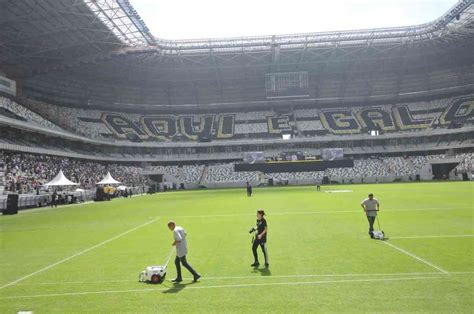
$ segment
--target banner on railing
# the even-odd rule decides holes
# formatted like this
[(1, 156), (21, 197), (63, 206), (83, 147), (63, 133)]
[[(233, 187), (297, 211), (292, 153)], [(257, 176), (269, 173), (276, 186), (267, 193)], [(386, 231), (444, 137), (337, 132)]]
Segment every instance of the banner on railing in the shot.
[(265, 162), (264, 153), (262, 152), (248, 152), (244, 154), (244, 158), (243, 159), (244, 163), (248, 164), (261, 163)]
[(329, 149), (323, 149), (322, 152), (322, 159), (325, 160), (331, 161), (332, 160), (340, 160), (344, 158), (343, 148), (331, 148)]

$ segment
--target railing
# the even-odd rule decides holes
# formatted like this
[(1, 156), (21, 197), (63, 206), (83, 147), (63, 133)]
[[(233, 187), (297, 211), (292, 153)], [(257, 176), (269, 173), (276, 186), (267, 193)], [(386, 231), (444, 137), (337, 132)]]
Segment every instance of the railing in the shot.
[[(57, 156), (97, 161), (126, 162), (150, 162), (165, 161), (169, 162), (190, 161), (199, 162), (197, 161), (217, 160), (215, 161), (242, 159), (242, 152), (224, 153), (217, 152), (213, 153), (178, 154), (158, 155), (154, 157), (145, 157), (137, 155), (128, 157), (119, 157), (108, 155), (97, 156), (99, 155), (68, 152), (57, 149), (46, 149), (21, 145), (0, 143), (0, 150)], [(374, 146), (369, 149), (363, 149), (363, 147), (345, 148), (350, 155), (358, 155), (386, 153), (414, 152), (431, 150), (442, 151), (455, 148), (457, 149), (472, 148), (474, 145), (471, 141), (466, 141), (456, 144), (445, 144), (436, 146), (434, 143), (419, 145), (406, 145), (402, 148), (396, 147), (387, 147), (383, 145), (378, 145)], [(311, 143), (321, 141), (321, 138), (317, 139), (313, 138), (298, 138), (292, 141), (292, 144), (305, 143)], [(267, 145), (277, 144), (282, 145), (287, 144), (279, 139), (272, 141), (258, 141), (254, 144)], [(415, 138), (429, 135), (425, 132), (420, 132), (407, 133), (407, 137), (409, 136)], [(307, 152), (315, 155), (320, 154), (321, 149), (315, 148), (304, 148)], [(265, 150), (268, 155), (274, 155), (281, 152), (281, 149), (267, 149)], [(385, 134), (375, 138), (367, 136), (367, 140), (382, 140)], [(251, 142), (244, 143), (236, 140), (235, 146), (248, 144)], [(465, 132), (472, 132), (473, 128), (465, 129)], [(437, 130), (433, 130), (430, 135), (436, 135)], [(339, 136), (338, 141), (342, 140), (343, 136)], [(356, 140), (357, 139), (351, 138), (346, 141)], [(219, 143), (213, 142), (216, 147)], [(446, 131), (457, 131), (455, 129)]]
[[(18, 208), (21, 209), (40, 207), (44, 207), (49, 205), (51, 201), (51, 193), (46, 194), (41, 194), (37, 195), (29, 194), (20, 194), (18, 201)], [(78, 192), (64, 192), (68, 197), (65, 202), (65, 204), (71, 203), (72, 197), (70, 196), (74, 196), (77, 202), (83, 202), (93, 200), (95, 196), (95, 191), (88, 190), (90, 191)], [(7, 199), (8, 195), (6, 194), (4, 195), (0, 195), (0, 210), (6, 209), (7, 205)]]
[[(36, 195), (30, 194), (20, 194), (18, 201), (18, 208), (23, 209), (49, 206), (51, 201), (51, 193), (47, 193), (43, 194)], [(64, 202), (57, 205), (73, 204), (89, 201), (93, 201), (96, 195), (96, 190), (87, 190), (82, 192), (63, 192), (67, 197)], [(7, 208), (7, 200), (8, 194), (3, 194), (5, 195), (0, 195), (0, 212)], [(143, 187), (131, 187), (127, 190), (132, 189), (133, 195), (138, 195), (144, 193), (148, 190), (147, 188), (143, 189)], [(75, 201), (76, 202), (72, 203), (72, 199), (71, 195), (75, 197)]]
[[(414, 26), (356, 30), (338, 31), (311, 33), (247, 37), (225, 38), (197, 39), (193, 40), (173, 40), (157, 39), (157, 46), (143, 47), (137, 49), (148, 49), (155, 52), (160, 52), (164, 54), (194, 54), (198, 53), (243, 51), (268, 50), (275, 46), (279, 46), (283, 48), (301, 48), (306, 46), (323, 47), (338, 45), (358, 45), (366, 43), (372, 44), (377, 43), (385, 44), (390, 43), (401, 43), (428, 40), (442, 36), (447, 33), (446, 28), (450, 23), (455, 25), (450, 29), (451, 33), (461, 18), (471, 19), (471, 14), (468, 10), (472, 4), (472, 0), (461, 0), (453, 6), (450, 10), (434, 21)], [(461, 15), (464, 11), (466, 17)]]

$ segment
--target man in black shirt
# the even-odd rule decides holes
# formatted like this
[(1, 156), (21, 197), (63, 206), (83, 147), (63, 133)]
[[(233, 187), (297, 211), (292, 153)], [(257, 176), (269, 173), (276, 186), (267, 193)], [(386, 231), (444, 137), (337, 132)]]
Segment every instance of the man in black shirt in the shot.
[(253, 241), (252, 250), (254, 258), (254, 263), (250, 266), (254, 267), (258, 267), (260, 265), (258, 259), (257, 250), (258, 246), (260, 246), (264, 255), (265, 261), (265, 267), (268, 268), (269, 264), (267, 248), (266, 239), (267, 241), (267, 229), (268, 231), (267, 223), (264, 217), (266, 213), (262, 210), (257, 210), (257, 217), (256, 228), (253, 228), (252, 231), (256, 231), (256, 236)]
[(247, 196), (250, 197), (252, 196), (252, 187), (249, 182), (249, 181), (246, 182)]

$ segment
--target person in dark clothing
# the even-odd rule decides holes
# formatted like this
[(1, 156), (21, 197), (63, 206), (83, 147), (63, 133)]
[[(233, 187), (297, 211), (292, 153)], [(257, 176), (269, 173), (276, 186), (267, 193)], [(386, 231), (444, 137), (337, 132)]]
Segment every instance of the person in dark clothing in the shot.
[(265, 261), (265, 267), (268, 268), (269, 266), (269, 261), (266, 242), (267, 240), (267, 234), (268, 228), (267, 223), (265, 217), (264, 219), (265, 214), (264, 210), (257, 210), (257, 216), (256, 227), (251, 229), (251, 232), (256, 232), (256, 236), (254, 237), (252, 245), (252, 250), (254, 258), (254, 263), (250, 265), (253, 267), (258, 267), (260, 264), (258, 258), (257, 250), (259, 246), (260, 246), (264, 255)]
[(51, 197), (51, 207), (57, 207), (58, 197), (58, 196), (56, 192), (57, 191), (54, 191)]
[(252, 196), (252, 187), (250, 183), (249, 182), (248, 180), (246, 183), (247, 196), (250, 197)]
[(322, 181), (318, 180), (316, 182), (316, 190), (319, 191), (321, 190), (321, 182)]

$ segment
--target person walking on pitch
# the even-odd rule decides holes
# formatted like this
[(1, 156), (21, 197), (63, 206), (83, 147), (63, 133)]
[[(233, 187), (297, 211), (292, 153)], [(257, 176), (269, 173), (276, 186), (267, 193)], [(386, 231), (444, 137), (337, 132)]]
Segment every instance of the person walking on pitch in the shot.
[(372, 239), (373, 237), (373, 231), (374, 231), (373, 227), (377, 214), (377, 213), (380, 209), (380, 206), (378, 200), (374, 198), (374, 196), (372, 193), (368, 194), (368, 198), (362, 201), (361, 206), (364, 210), (366, 214), (368, 222), (369, 222), (369, 234)]
[(254, 258), (254, 263), (250, 265), (253, 267), (257, 267), (260, 265), (258, 259), (257, 248), (260, 246), (263, 252), (265, 260), (265, 267), (268, 268), (269, 266), (269, 261), (267, 247), (267, 238), (268, 228), (267, 223), (265, 217), (264, 219), (265, 214), (264, 210), (257, 210), (257, 216), (256, 227), (252, 228), (249, 233), (256, 232), (256, 235), (253, 240), (252, 245), (252, 250)]
[(187, 242), (186, 238), (187, 234), (183, 227), (177, 226), (173, 220), (168, 223), (168, 228), (173, 231), (174, 241), (171, 245), (176, 247), (176, 253), (175, 264), (177, 272), (177, 277), (171, 281), (177, 283), (182, 282), (181, 263), (193, 276), (193, 282), (196, 282), (201, 276), (192, 267), (187, 261), (186, 256), (188, 252), (187, 246)]

